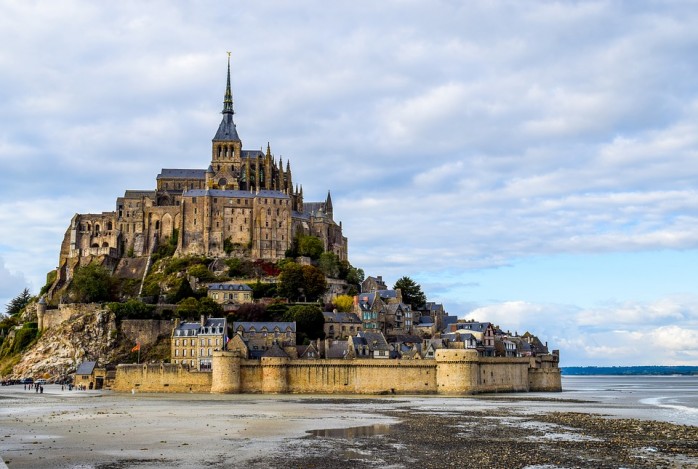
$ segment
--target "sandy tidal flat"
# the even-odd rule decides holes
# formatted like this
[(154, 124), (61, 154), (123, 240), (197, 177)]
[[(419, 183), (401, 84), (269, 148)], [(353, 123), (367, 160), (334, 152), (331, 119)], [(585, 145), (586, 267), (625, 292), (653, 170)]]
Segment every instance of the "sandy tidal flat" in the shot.
[(565, 393), (467, 397), (386, 397), (153, 394), (122, 394), (92, 391), (61, 391), (59, 386), (47, 386), (43, 395), (14, 386), (0, 389), (0, 454), (9, 468), (119, 468), (284, 467), (383, 468), (424, 467), (537, 468), (698, 467), (698, 426), (622, 418), (623, 413), (598, 403), (566, 398)]

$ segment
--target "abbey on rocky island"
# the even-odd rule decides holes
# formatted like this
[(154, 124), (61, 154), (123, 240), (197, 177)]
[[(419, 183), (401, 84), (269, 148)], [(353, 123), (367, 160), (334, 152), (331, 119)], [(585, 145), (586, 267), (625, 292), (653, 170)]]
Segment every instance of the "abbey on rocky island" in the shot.
[(155, 190), (126, 190), (124, 196), (117, 198), (115, 211), (92, 214), (76, 214), (72, 219), (62, 242), (56, 280), (48, 295), (69, 281), (76, 266), (88, 264), (96, 258), (118, 270), (120, 260), (147, 257), (162, 243), (176, 243), (175, 255), (203, 255), (211, 257), (234, 256), (272, 261), (283, 258), (298, 234), (312, 235), (322, 240), (326, 251), (335, 253), (342, 260), (347, 260), (347, 238), (342, 235), (342, 224), (334, 222), (331, 196), (320, 202), (304, 202), (302, 186), (293, 185), (290, 161), (275, 160), (268, 143), (266, 151), (244, 150), (233, 119), (234, 112), (230, 78), (230, 61), (228, 57), (227, 81), (222, 112), (223, 118), (212, 140), (211, 162), (207, 169), (162, 169), (157, 177)]

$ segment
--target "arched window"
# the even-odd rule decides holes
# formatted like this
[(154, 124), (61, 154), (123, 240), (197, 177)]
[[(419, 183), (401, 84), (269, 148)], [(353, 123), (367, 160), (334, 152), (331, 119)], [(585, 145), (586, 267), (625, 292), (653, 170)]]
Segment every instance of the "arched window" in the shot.
[(107, 230), (110, 231), (113, 229), (113, 226), (111, 221), (110, 220), (107, 224)]
[(102, 247), (109, 247), (108, 241), (107, 243), (106, 241), (102, 243)]
[(155, 230), (159, 230), (160, 226), (160, 224), (159, 220), (156, 220), (155, 225)]
[(99, 224), (95, 224), (95, 233), (99, 233), (100, 231), (100, 226)]

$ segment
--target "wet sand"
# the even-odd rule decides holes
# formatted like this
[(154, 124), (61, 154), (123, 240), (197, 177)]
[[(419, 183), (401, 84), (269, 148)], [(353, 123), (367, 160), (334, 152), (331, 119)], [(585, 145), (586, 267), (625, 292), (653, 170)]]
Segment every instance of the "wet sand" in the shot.
[(0, 455), (9, 468), (166, 468), (235, 467), (256, 468), (279, 467), (353, 468), (454, 467), (551, 469), (564, 467), (619, 468), (698, 467), (698, 426), (624, 418), (629, 410), (595, 402), (566, 398), (565, 393), (463, 397), (417, 396), (375, 397), (267, 395), (123, 394), (93, 391), (61, 391), (59, 386), (46, 386), (42, 395), (14, 386), (0, 389)]

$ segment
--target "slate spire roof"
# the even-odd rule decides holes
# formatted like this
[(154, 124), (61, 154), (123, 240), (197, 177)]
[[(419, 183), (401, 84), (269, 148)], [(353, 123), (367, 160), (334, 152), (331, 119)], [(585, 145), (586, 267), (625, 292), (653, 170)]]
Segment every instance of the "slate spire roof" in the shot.
[(230, 77), (230, 53), (228, 56), (227, 81), (225, 95), (224, 97), (223, 118), (217, 132), (213, 139), (215, 141), (240, 141), (233, 118), (234, 113)]

